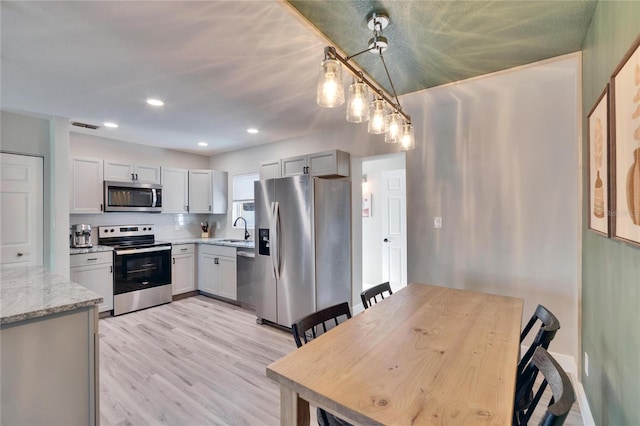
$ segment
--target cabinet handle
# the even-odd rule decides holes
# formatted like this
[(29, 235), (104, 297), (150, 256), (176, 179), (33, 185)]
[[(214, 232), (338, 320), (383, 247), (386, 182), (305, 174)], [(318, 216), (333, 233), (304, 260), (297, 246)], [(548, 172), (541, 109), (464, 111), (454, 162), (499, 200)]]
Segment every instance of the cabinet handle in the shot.
[(21, 257), (25, 254), (22, 252), (18, 252), (17, 255), (19, 257)]
[(103, 204), (100, 204), (100, 210), (102, 213), (103, 209)]
[(175, 258), (172, 258), (172, 264), (176, 265), (175, 264)]
[(112, 275), (113, 271), (113, 267), (111, 264), (110, 268), (110, 272)]
[(209, 206), (209, 211), (213, 210), (212, 209), (212, 207), (210, 204)]
[(219, 258), (214, 258), (214, 264), (218, 265), (219, 263)]
[(135, 176), (133, 172), (131, 175), (131, 178), (134, 182), (135, 180)]
[(135, 180), (138, 181), (138, 175), (136, 172), (135, 176)]
[(185, 211), (188, 211), (188, 206), (187, 204), (184, 208)]
[(186, 251), (189, 249), (187, 248), (181, 248), (180, 251)]
[(87, 261), (96, 261), (99, 259), (97, 258), (88, 258)]

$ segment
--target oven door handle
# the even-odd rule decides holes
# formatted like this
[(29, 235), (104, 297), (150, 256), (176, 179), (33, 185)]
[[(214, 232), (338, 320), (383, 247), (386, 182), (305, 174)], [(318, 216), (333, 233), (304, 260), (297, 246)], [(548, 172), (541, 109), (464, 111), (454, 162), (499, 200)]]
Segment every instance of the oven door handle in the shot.
[(154, 247), (137, 249), (115, 250), (115, 254), (118, 255), (136, 254), (143, 253), (156, 252), (160, 251), (171, 250), (172, 246), (161, 246), (157, 247)]

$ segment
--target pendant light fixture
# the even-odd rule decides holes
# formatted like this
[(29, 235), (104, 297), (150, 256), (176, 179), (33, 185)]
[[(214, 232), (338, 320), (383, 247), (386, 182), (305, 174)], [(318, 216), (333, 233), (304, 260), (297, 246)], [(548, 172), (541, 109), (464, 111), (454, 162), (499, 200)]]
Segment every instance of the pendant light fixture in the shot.
[(360, 80), (355, 82), (355, 78), (349, 89), (349, 95), (347, 105), (346, 120), (355, 123), (360, 123), (369, 120), (369, 90), (367, 85)]
[[(338, 107), (344, 103), (344, 89), (342, 77), (342, 64), (356, 78), (349, 87), (349, 92), (346, 115), (347, 121), (357, 123), (368, 121), (368, 132), (372, 134), (385, 134), (385, 143), (399, 143), (401, 149), (408, 150), (415, 148), (415, 138), (410, 116), (403, 112), (399, 100), (384, 59), (383, 52), (388, 48), (388, 41), (382, 32), (389, 24), (389, 18), (385, 13), (375, 12), (370, 14), (367, 20), (367, 26), (373, 32), (373, 36), (369, 41), (367, 49), (350, 56), (342, 57), (332, 45), (324, 48), (324, 59), (321, 64), (317, 90), (317, 102), (320, 106), (330, 108)], [(362, 74), (363, 73), (348, 62), (353, 58), (365, 52), (370, 52), (379, 55), (391, 87), (393, 94), (393, 98)], [(369, 102), (369, 92), (373, 92), (373, 99)]]
[(317, 102), (319, 106), (330, 108), (338, 107), (344, 103), (344, 89), (342, 75), (342, 68), (340, 62), (338, 60), (329, 58), (324, 60), (321, 66), (317, 91)]

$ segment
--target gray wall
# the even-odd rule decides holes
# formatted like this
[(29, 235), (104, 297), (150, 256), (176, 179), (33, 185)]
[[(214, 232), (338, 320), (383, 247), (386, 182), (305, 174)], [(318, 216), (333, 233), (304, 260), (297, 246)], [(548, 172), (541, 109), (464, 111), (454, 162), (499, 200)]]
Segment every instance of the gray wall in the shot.
[[(582, 373), (582, 380), (596, 424), (607, 425), (640, 425), (640, 316), (638, 308), (640, 304), (640, 249), (597, 235), (587, 229), (588, 205), (583, 201), (582, 294), (582, 348), (589, 356), (589, 377)], [(583, 47), (583, 135), (584, 193), (583, 200), (587, 200), (587, 164), (586, 117), (620, 61), (640, 32), (640, 2), (601, 2), (598, 5)]]
[[(579, 263), (579, 177), (578, 92), (579, 54), (448, 86), (403, 96), (401, 100), (405, 111), (411, 114), (416, 128), (417, 149), (407, 154), (408, 280), (521, 297), (525, 299), (525, 317), (530, 316), (538, 303), (545, 304), (560, 317), (562, 328), (552, 350), (576, 357), (578, 352), (577, 299)], [(396, 152), (397, 147), (384, 143), (380, 137), (366, 134), (366, 126), (345, 123), (343, 108), (336, 110), (336, 127), (321, 134), (211, 157), (211, 167), (229, 171), (230, 175), (257, 170), (261, 161), (338, 148), (351, 152), (353, 166), (362, 157)], [(354, 248), (353, 300), (357, 305), (361, 282), (361, 213), (355, 208), (352, 231)], [(354, 173), (353, 195), (360, 206), (360, 172)], [(433, 216), (443, 216), (443, 230), (433, 230)]]

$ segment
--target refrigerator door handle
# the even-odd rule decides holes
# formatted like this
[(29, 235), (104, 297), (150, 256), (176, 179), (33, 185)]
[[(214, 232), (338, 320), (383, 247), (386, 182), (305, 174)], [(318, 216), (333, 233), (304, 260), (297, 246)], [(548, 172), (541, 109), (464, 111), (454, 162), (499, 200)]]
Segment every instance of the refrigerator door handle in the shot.
[(270, 252), (273, 270), (273, 274), (274, 278), (278, 280), (280, 279), (279, 244), (278, 232), (279, 212), (279, 203), (274, 201), (271, 205), (272, 210), (271, 214), (270, 233)]

